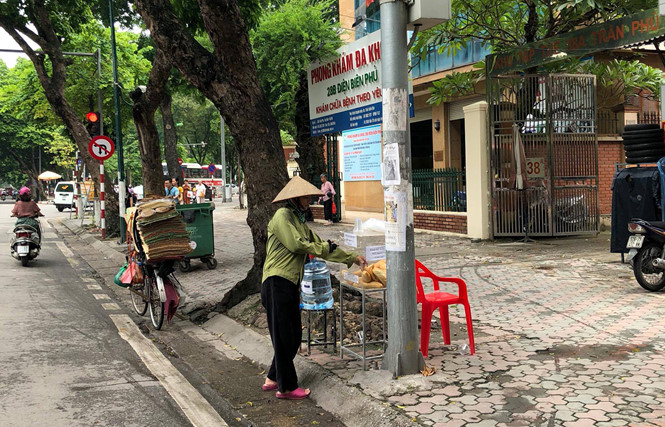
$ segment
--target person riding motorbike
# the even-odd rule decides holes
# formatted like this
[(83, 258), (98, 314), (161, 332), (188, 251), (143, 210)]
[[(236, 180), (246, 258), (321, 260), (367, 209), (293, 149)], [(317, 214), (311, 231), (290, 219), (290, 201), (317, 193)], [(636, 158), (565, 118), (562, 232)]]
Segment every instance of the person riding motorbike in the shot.
[(35, 228), (35, 229), (40, 230), (38, 218), (40, 216), (44, 216), (41, 211), (37, 203), (32, 200), (31, 195), (31, 190), (27, 187), (22, 187), (19, 192), (18, 200), (15, 204), (10, 216), (18, 218), (15, 225), (26, 224)]

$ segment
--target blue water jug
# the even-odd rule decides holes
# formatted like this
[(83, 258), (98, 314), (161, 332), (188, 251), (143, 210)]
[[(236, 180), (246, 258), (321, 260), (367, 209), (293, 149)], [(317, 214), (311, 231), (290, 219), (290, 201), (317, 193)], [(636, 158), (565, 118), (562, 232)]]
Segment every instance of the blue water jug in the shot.
[(333, 307), (333, 300), (331, 283), (330, 278), (330, 271), (325, 262), (313, 259), (305, 265), (303, 279), (301, 283), (301, 292), (302, 308), (308, 310), (318, 310), (329, 309)]

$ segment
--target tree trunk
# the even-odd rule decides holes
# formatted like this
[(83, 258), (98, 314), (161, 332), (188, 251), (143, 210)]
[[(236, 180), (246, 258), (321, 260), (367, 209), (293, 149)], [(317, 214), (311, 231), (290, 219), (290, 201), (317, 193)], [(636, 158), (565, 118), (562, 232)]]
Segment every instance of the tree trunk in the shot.
[(299, 86), (295, 96), (296, 105), (295, 116), (296, 135), (295, 139), (298, 146), (297, 152), (299, 156), (296, 160), (299, 166), (302, 178), (311, 182), (313, 178), (318, 178), (320, 174), (326, 172), (326, 164), (323, 150), (325, 143), (325, 138), (320, 136), (312, 137), (310, 133), (310, 122), (307, 75), (303, 71), (299, 78)]
[(233, 0), (198, 0), (203, 21), (214, 48), (214, 54), (202, 47), (176, 17), (169, 0), (138, 0), (134, 3), (149, 29), (155, 45), (169, 54), (173, 64), (189, 82), (211, 100), (220, 112), (237, 143), (241, 166), (245, 174), (245, 187), (248, 197), (248, 223), (252, 232), (254, 247), (254, 263), (246, 278), (235, 286), (218, 305), (218, 309), (225, 310), (240, 302), (248, 295), (260, 291), (262, 266), (266, 255), (267, 225), (277, 207), (270, 202), (287, 182), (286, 166), (278, 126), (258, 80), (256, 67), (247, 31), (237, 5)]
[(155, 120), (155, 112), (166, 95), (166, 82), (172, 67), (162, 50), (157, 49), (145, 93), (137, 87), (130, 95), (134, 103), (132, 110), (135, 125), (137, 129), (142, 166), (142, 171), (144, 190), (144, 195), (164, 195), (164, 180), (161, 162), (161, 154), (159, 137)]
[(182, 176), (177, 149), (177, 134), (172, 109), (172, 97), (167, 91), (159, 107), (162, 116), (164, 141), (164, 156), (167, 164), (168, 176), (171, 177)]

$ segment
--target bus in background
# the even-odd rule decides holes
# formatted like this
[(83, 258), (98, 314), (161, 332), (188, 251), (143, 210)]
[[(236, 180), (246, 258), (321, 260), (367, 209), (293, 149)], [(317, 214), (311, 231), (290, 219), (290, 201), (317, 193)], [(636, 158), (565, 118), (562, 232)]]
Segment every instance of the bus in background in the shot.
[[(186, 179), (192, 189), (197, 186), (201, 182), (213, 190), (213, 197), (221, 197), (224, 184), (221, 165), (214, 165), (217, 167), (213, 175), (208, 170), (208, 166), (202, 166), (197, 163), (183, 163), (181, 166), (182, 175), (179, 177), (181, 185)], [(165, 161), (162, 165), (164, 175), (168, 177), (168, 171)]]

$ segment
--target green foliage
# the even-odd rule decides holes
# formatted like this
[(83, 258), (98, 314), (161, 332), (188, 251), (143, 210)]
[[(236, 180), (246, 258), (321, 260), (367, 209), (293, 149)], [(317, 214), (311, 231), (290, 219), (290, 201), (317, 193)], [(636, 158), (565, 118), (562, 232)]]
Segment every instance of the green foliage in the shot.
[(312, 61), (327, 59), (335, 54), (335, 50), (342, 44), (337, 34), (338, 25), (325, 18), (332, 1), (313, 2), (306, 0), (288, 0), (277, 8), (267, 7), (256, 29), (249, 34), (256, 58), (260, 82), (273, 108), (274, 113), (282, 128), (294, 134), (295, 95), (300, 83), (300, 77)]
[[(587, 26), (657, 6), (657, 0), (553, 0), (546, 2), (535, 0), (452, 0), (452, 20), (419, 34), (411, 52), (422, 60), (434, 49), (441, 53), (453, 55), (459, 50), (467, 47), (467, 43), (474, 39), (488, 43), (493, 53), (500, 53), (521, 45), (574, 30), (580, 26)], [(637, 62), (618, 61), (608, 64), (582, 64), (576, 60), (568, 63), (568, 69), (596, 74), (600, 85), (610, 85), (616, 90), (632, 93), (637, 88), (644, 88), (653, 93), (653, 84), (660, 80), (655, 70)], [(482, 79), (481, 63), (470, 73), (453, 73), (434, 83), (430, 90), (431, 96), (428, 102), (438, 104), (451, 98), (475, 93), (475, 84)]]
[[(83, 0), (48, 0), (43, 2), (47, 9), (50, 21), (52, 22), (55, 32), (61, 37), (66, 38), (68, 35), (79, 31), (80, 27), (92, 18), (92, 13), (90, 9), (89, 3)], [(0, 4), (0, 19), (4, 22), (10, 22), (15, 25), (23, 27), (28, 26), (30, 21), (35, 21), (35, 13), (33, 7), (33, 0), (3, 0)]]
[[(179, 155), (187, 162), (193, 162), (205, 165), (212, 163), (218, 164), (220, 160), (220, 121), (219, 112), (207, 98), (202, 100), (193, 95), (177, 93), (173, 97), (173, 114), (177, 129)], [(232, 143), (227, 131), (226, 135), (227, 151), (232, 148)], [(206, 146), (190, 144), (200, 144), (204, 142)]]
[(419, 34), (411, 52), (424, 57), (433, 45), (441, 52), (447, 52), (451, 54), (464, 47), (473, 38), (484, 41), (490, 44), (493, 52), (502, 52), (523, 44), (570, 31), (580, 26), (587, 26), (657, 6), (657, 0), (554, 0), (548, 1), (525, 0), (452, 0), (452, 20)]
[(434, 81), (429, 89), (430, 93), (430, 97), (427, 103), (439, 105), (442, 102), (447, 102), (450, 98), (460, 97), (476, 93), (476, 86), (480, 81), (484, 79), (484, 61), (474, 64), (474, 70), (467, 72), (457, 72), (455, 71), (441, 79)]

